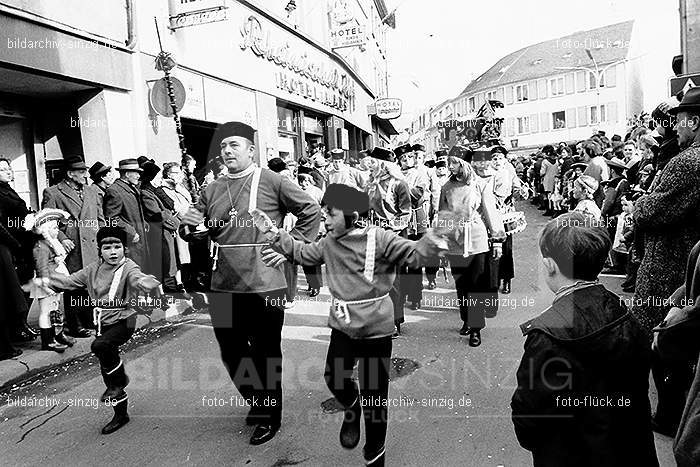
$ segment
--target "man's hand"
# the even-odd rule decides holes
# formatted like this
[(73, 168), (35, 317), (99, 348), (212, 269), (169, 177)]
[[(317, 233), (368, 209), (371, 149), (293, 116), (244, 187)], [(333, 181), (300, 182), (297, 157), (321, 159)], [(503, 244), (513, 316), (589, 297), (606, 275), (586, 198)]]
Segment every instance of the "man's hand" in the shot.
[(133, 238), (132, 243), (135, 244), (139, 243), (140, 239), (140, 237), (138, 233), (136, 233)]
[(263, 263), (270, 267), (276, 267), (286, 262), (285, 256), (277, 252), (270, 248), (266, 248), (261, 251), (262, 259)]
[(62, 245), (66, 251), (66, 253), (70, 253), (75, 247), (75, 243), (71, 240), (70, 239), (66, 239), (61, 242), (63, 244)]
[(203, 223), (205, 221), (204, 214), (198, 210), (194, 208), (189, 208), (189, 209), (182, 219), (182, 223), (186, 225), (192, 226), (196, 226)]

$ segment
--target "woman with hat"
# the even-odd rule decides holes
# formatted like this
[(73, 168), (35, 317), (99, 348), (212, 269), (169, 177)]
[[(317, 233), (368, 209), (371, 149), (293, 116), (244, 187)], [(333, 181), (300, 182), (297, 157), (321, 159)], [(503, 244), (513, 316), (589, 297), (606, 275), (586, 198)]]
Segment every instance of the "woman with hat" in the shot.
[(587, 175), (581, 175), (574, 181), (573, 190), (573, 196), (578, 201), (574, 211), (579, 211), (590, 215), (597, 221), (601, 221), (601, 215), (600, 210), (594, 200), (594, 196), (599, 187), (599, 183), (591, 176)]
[(111, 166), (106, 166), (101, 162), (98, 161), (90, 167), (89, 171), (90, 177), (93, 182), (93, 184), (97, 189), (98, 202), (99, 206), (103, 206), (103, 200), (106, 189), (113, 184), (116, 179), (116, 173)]
[[(469, 336), (469, 345), (475, 347), (481, 344), (481, 329), (485, 327), (485, 311), (497, 298), (497, 291), (492, 288), (488, 262), (491, 255), (496, 259), (500, 258), (502, 251), (502, 242), (505, 238), (504, 228), (497, 207), (492, 185), (478, 175), (471, 163), (475, 152), (463, 146), (454, 146), (450, 151), (448, 162), (449, 169), (452, 175), (442, 188), (441, 192), (437, 225), (438, 232), (446, 230), (451, 236), (448, 255), (460, 305), (460, 314), (463, 324), (459, 332), (461, 336)], [(492, 155), (488, 152), (482, 160), (487, 161)], [(481, 160), (476, 164), (484, 164)]]

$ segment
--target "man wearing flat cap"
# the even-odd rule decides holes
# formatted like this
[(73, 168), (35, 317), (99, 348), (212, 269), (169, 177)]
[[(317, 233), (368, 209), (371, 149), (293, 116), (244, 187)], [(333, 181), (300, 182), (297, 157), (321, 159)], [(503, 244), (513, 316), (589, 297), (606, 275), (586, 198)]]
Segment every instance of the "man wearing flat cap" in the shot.
[[(411, 199), (409, 186), (395, 161), (396, 157), (393, 151), (376, 146), (369, 154), (376, 160), (366, 190), (370, 200), (370, 222), (397, 233), (406, 238), (408, 225), (411, 215)], [(401, 291), (401, 276), (397, 273), (395, 282), (390, 294), (394, 307), (394, 319), (396, 327), (396, 335), (400, 334), (400, 327), (404, 320), (404, 297)], [(407, 148), (402, 147), (400, 153)]]
[[(256, 165), (255, 129), (246, 124), (235, 121), (220, 125), (212, 139), (230, 173), (212, 182), (202, 191), (200, 201), (183, 217), (181, 234), (187, 236), (191, 227), (204, 223), (214, 248), (209, 310), (223, 361), (239, 392), (251, 407), (245, 422), (256, 426), (249, 443), (255, 445), (265, 443), (274, 437), (280, 427), (282, 412), (282, 365), (281, 336), (286, 282), (283, 268), (284, 256), (270, 249), (263, 234), (255, 227), (251, 213), (255, 209), (261, 210), (280, 228), (288, 212), (298, 219), (291, 234), (299, 240), (310, 242), (316, 239), (321, 219), (319, 205), (291, 179)], [(255, 380), (251, 382), (250, 374), (256, 375)], [(274, 265), (268, 267), (263, 260)]]
[[(61, 237), (68, 252), (65, 263), (68, 270), (72, 274), (98, 259), (98, 250), (96, 240), (96, 235), (99, 228), (104, 225), (103, 211), (97, 188), (87, 185), (87, 167), (80, 156), (72, 156), (65, 159), (66, 178), (59, 183), (44, 190), (42, 202), (42, 209), (49, 208), (59, 209), (69, 213), (70, 217), (66, 223), (60, 226), (65, 239)], [(86, 295), (81, 291), (73, 291), (65, 293), (65, 303), (66, 333), (73, 337), (89, 337), (90, 333), (86, 328), (93, 327), (92, 320), (92, 310), (87, 307), (79, 307), (74, 304), (88, 302), (80, 300), (81, 296)]]
[(122, 227), (127, 233), (127, 256), (142, 268), (146, 268), (149, 263), (149, 247), (146, 237), (146, 228), (145, 211), (140, 190), (140, 181), (143, 170), (139, 165), (137, 159), (125, 159), (118, 162), (118, 169), (120, 176), (107, 190), (104, 197), (103, 205), (105, 218), (110, 226)]
[(344, 150), (337, 148), (330, 151), (331, 155), (331, 166), (327, 172), (328, 181), (329, 185), (334, 183), (346, 185), (360, 190), (364, 190), (365, 180), (360, 171), (348, 165), (345, 158), (346, 156)]

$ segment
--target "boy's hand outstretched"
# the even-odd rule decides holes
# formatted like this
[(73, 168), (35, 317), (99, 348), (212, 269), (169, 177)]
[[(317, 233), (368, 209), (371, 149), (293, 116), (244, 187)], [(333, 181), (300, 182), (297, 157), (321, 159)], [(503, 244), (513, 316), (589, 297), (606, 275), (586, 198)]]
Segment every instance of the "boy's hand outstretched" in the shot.
[(254, 223), (256, 227), (260, 232), (264, 234), (267, 239), (271, 239), (275, 237), (278, 233), (278, 229), (268, 215), (259, 209), (255, 209), (250, 212), (253, 219)]

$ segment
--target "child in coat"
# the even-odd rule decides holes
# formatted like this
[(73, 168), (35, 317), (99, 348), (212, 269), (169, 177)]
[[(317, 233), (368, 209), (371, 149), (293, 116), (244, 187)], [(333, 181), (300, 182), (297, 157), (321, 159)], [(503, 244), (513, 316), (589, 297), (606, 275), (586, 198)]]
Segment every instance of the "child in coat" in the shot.
[(97, 240), (100, 256), (99, 260), (70, 275), (52, 274), (48, 282), (52, 288), (65, 290), (86, 289), (94, 308), (93, 315), (97, 330), (97, 335), (90, 348), (99, 360), (103, 379), (107, 388), (101, 397), (101, 401), (112, 405), (115, 413), (113, 418), (102, 430), (102, 434), (109, 434), (119, 429), (130, 420), (127, 413), (128, 401), (127, 395), (124, 389), (129, 381), (119, 354), (119, 347), (128, 341), (134, 332), (136, 323), (136, 308), (142, 304), (138, 292), (147, 292), (159, 288), (160, 284), (153, 276), (144, 274), (134, 261), (125, 257), (126, 233), (121, 227), (101, 227), (97, 233)]
[[(36, 236), (33, 252), (36, 276), (38, 279), (47, 278), (54, 273), (69, 274), (65, 262), (67, 253), (58, 238), (59, 232), (58, 222), (67, 220), (69, 216), (67, 212), (57, 209), (48, 208), (38, 212), (34, 217), (32, 230)], [(62, 293), (58, 293), (45, 286), (36, 284), (30, 286), (30, 297), (36, 300), (40, 310), (39, 323), (42, 350), (52, 351), (63, 353), (67, 347), (71, 346), (75, 343), (74, 339), (63, 334)]]
[[(327, 236), (314, 243), (303, 243), (292, 238), (287, 232), (274, 226), (267, 215), (256, 209), (252, 214), (257, 227), (272, 241), (272, 248), (284, 254), (289, 261), (308, 266), (326, 264), (328, 287), (333, 297), (328, 325), (332, 328), (326, 363), (325, 378), (328, 387), (335, 397), (345, 407), (345, 415), (340, 434), (341, 445), (348, 450), (356, 447), (360, 438), (360, 417), (364, 413), (366, 436), (364, 456), (367, 465), (384, 466), (385, 442), (388, 418), (386, 403), (388, 392), (392, 338), (395, 328), (392, 302), (389, 293), (394, 282), (397, 264), (416, 266), (424, 262), (421, 258), (437, 253), (439, 241), (431, 231), (418, 241), (407, 240), (390, 231), (362, 222), (368, 216), (369, 202), (367, 194), (347, 185), (330, 184), (323, 198)], [(358, 362), (359, 389), (352, 379), (353, 366)], [(263, 254), (263, 260), (276, 256), (274, 252)]]

